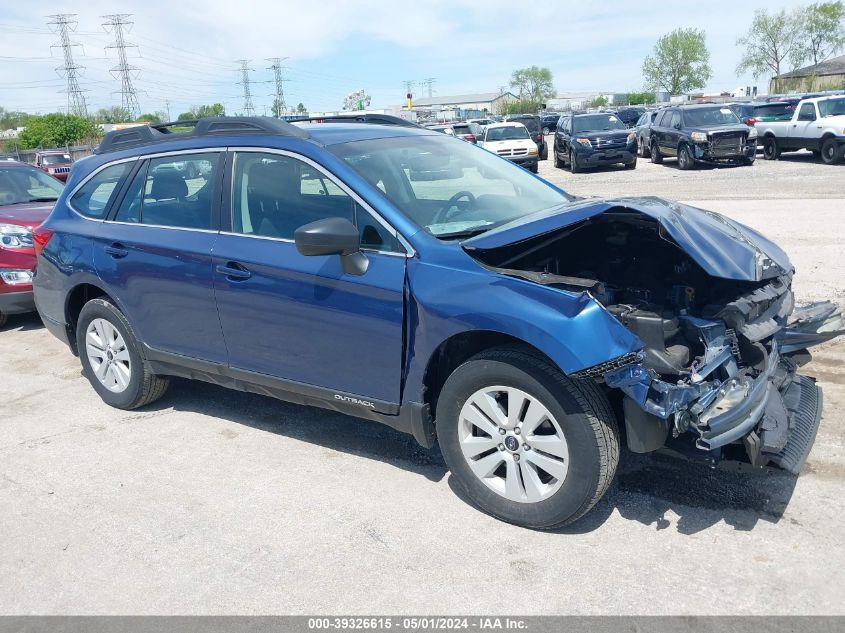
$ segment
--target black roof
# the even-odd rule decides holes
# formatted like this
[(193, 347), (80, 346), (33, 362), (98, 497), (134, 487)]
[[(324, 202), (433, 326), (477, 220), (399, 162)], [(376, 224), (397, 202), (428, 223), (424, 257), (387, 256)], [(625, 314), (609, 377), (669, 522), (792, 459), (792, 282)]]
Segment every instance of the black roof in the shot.
[[(308, 132), (287, 122), (270, 117), (229, 117), (223, 116), (148, 125), (141, 125), (110, 132), (105, 135), (95, 152), (99, 154), (184, 138), (194, 138), (212, 135), (272, 134), (300, 138), (309, 138)], [(181, 132), (174, 132), (174, 128), (183, 128), (190, 127), (191, 131)]]
[(394, 115), (373, 113), (359, 113), (355, 114), (347, 114), (309, 117), (302, 119), (297, 119), (297, 122), (352, 123), (364, 123), (390, 125), (397, 125), (407, 127), (419, 127), (417, 124), (402, 118)]

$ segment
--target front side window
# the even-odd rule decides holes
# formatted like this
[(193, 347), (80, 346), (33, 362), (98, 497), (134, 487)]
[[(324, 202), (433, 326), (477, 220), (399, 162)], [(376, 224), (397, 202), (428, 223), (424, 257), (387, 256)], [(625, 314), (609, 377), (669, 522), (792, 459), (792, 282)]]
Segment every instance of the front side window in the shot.
[(107, 210), (120, 189), (119, 185), (135, 164), (132, 162), (125, 162), (106, 167), (91, 178), (74, 194), (70, 201), (72, 207), (81, 214), (94, 219), (101, 219), (105, 217)]
[(215, 152), (160, 157), (146, 161), (134, 177), (115, 216), (115, 221), (138, 223), (150, 225), (209, 230), (212, 226), (212, 197), (220, 162), (220, 154)]
[(7, 205), (34, 202), (44, 202), (55, 201), (59, 196), (63, 188), (62, 184), (42, 171), (29, 167), (22, 168), (18, 167), (0, 167), (0, 206)]
[[(330, 146), (329, 150), (341, 158), (374, 186), (378, 187), (397, 208), (418, 225), (439, 238), (446, 239), (482, 232), (533, 213), (569, 204), (569, 198), (563, 193), (533, 176), (523, 168), (501, 159), (493, 153), (468, 143), (456, 143), (436, 135), (415, 135), (357, 141)], [(493, 129), (487, 128), (488, 140)]]
[(681, 115), (679, 111), (673, 111), (671, 115), (671, 119), (668, 127), (675, 128), (681, 128)]
[(359, 228), (362, 248), (400, 253), (402, 249), (395, 236), (362, 207), (335, 182), (318, 169), (301, 160), (285, 155), (245, 152), (236, 155), (234, 168), (232, 210), (232, 229), (235, 233), (280, 239), (292, 240), (297, 229), (314, 221), (335, 217), (346, 218)]

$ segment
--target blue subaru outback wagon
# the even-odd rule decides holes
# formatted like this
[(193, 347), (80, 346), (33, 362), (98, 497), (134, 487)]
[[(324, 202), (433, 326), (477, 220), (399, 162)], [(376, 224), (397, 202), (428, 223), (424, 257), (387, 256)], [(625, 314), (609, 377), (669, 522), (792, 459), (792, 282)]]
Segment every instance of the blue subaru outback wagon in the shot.
[(484, 149), (419, 127), (365, 123), (291, 124), (264, 118), (200, 119), (181, 134), (168, 124), (109, 133), (95, 155), (77, 162), (51, 216), (33, 232), (38, 258), (34, 297), (47, 328), (79, 355), (85, 375), (105, 403), (127, 410), (148, 404), (165, 394), (169, 376), (186, 377), (352, 414), (410, 433), (426, 448), (438, 442), (446, 463), (467, 495), (479, 508), (503, 520), (535, 528), (553, 528), (581, 518), (602, 496), (613, 479), (622, 442), (635, 452), (670, 450), (710, 461), (737, 460), (798, 472), (808, 455), (821, 418), (821, 391), (797, 370), (809, 360), (807, 347), (841, 334), (843, 319), (832, 302), (795, 307), (791, 285), (793, 269), (785, 253), (758, 233), (717, 214), (654, 198), (578, 199)]

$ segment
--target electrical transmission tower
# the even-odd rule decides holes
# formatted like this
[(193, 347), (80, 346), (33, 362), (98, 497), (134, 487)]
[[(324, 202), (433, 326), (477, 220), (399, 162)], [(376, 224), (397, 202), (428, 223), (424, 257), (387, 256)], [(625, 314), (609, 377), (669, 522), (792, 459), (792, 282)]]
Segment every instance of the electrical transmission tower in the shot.
[(271, 62), (271, 66), (267, 69), (273, 71), (274, 75), (275, 89), (275, 93), (270, 96), (275, 96), (274, 105), (274, 116), (279, 118), (286, 109), (283, 84), (284, 80), (282, 74), (283, 68), (280, 63), (286, 58), (276, 58), (269, 58), (265, 61)]
[(130, 20), (131, 14), (112, 14), (101, 16), (105, 21), (103, 26), (107, 32), (113, 32), (115, 38), (113, 43), (106, 46), (106, 50), (112, 48), (117, 50), (118, 60), (118, 65), (111, 69), (112, 74), (121, 78), (121, 88), (122, 106), (129, 114), (132, 119), (140, 114), (140, 108), (137, 96), (137, 92), (133, 84), (133, 75), (138, 69), (128, 63), (126, 48), (137, 48), (137, 45), (127, 42), (124, 37), (124, 29), (130, 26), (134, 23)]
[(55, 27), (55, 31), (59, 37), (59, 42), (50, 47), (61, 47), (63, 51), (64, 65), (56, 69), (59, 74), (63, 74), (67, 81), (66, 91), (67, 95), (67, 112), (78, 116), (87, 117), (87, 109), (83, 91), (79, 86), (78, 79), (80, 72), (84, 67), (74, 63), (72, 48), (81, 45), (70, 40), (70, 32), (75, 30), (76, 25), (75, 14), (56, 14), (50, 16), (49, 26)]
[(243, 116), (254, 116), (255, 111), (251, 96), (249, 71), (253, 70), (249, 66), (250, 60), (242, 59), (236, 62), (240, 64), (241, 79), (238, 83), (243, 86), (243, 95), (244, 99), (243, 112)]
[(423, 84), (426, 86), (428, 99), (433, 97), (433, 85), (437, 82), (436, 78), (429, 77), (423, 80)]

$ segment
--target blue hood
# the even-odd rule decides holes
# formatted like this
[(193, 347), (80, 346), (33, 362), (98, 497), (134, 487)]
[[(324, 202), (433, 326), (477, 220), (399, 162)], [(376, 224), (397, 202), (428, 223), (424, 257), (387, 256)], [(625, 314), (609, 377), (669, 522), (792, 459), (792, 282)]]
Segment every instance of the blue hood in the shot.
[(760, 281), (793, 272), (794, 268), (783, 250), (754, 230), (717, 213), (654, 197), (590, 199), (579, 200), (570, 205), (526, 216), (463, 242), (463, 247), (469, 251), (483, 251), (514, 244), (573, 225), (608, 211), (626, 210), (643, 214), (658, 221), (664, 235), (670, 238), (711, 276), (739, 281)]

